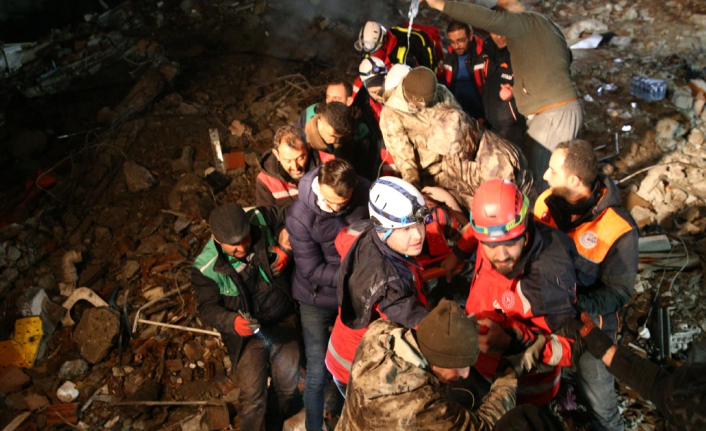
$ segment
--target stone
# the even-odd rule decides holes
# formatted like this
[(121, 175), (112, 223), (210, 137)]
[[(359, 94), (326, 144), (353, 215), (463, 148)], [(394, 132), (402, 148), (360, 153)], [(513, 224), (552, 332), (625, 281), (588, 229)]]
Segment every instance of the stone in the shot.
[(208, 431), (209, 429), (208, 425), (205, 422), (205, 413), (201, 413), (203, 414), (197, 415), (183, 423), (181, 429), (183, 431)]
[(102, 361), (109, 353), (117, 339), (119, 333), (120, 321), (118, 312), (105, 307), (98, 308), (90, 308), (84, 311), (83, 315), (72, 336), (76, 342), (82, 357), (92, 364), (96, 364)]
[(20, 369), (14, 366), (8, 366), (6, 367), (0, 368), (0, 391), (4, 394), (8, 395), (23, 387), (23, 385), (30, 381), (30, 377)]
[(171, 161), (171, 167), (173, 172), (187, 172), (189, 173), (193, 171), (194, 159), (195, 151), (192, 147), (186, 146), (182, 150), (182, 154), (180, 159), (174, 160)]
[(38, 287), (39, 287), (46, 290), (50, 290), (56, 287), (56, 280), (54, 275), (50, 273), (49, 274), (45, 274), (39, 277), (38, 278), (36, 282)]
[(196, 106), (183, 102), (182, 101), (177, 109), (177, 114), (185, 116), (198, 115), (200, 111), (199, 110)]
[(582, 33), (599, 33), (608, 31), (608, 27), (603, 23), (597, 20), (593, 19), (589, 19), (576, 22), (563, 31), (567, 40), (574, 40), (580, 38)]
[(646, 208), (640, 206), (636, 206), (629, 212), (640, 228), (641, 227), (653, 223), (656, 219), (655, 214), (650, 210)]
[(689, 143), (694, 145), (699, 146), (703, 144), (705, 139), (703, 133), (698, 129), (692, 129), (692, 130), (689, 135), (688, 140)]
[(139, 262), (132, 260), (130, 260), (125, 262), (123, 266), (122, 275), (122, 280), (127, 281), (131, 279), (139, 273), (141, 269), (141, 266)]
[(693, 99), (691, 90), (687, 85), (682, 87), (678, 87), (675, 89), (671, 100), (677, 109), (683, 110), (685, 111), (691, 109), (693, 103)]
[(138, 192), (153, 187), (157, 182), (152, 173), (144, 167), (132, 161), (128, 161), (123, 164), (123, 171), (125, 175), (128, 188), (131, 192)]
[(89, 365), (85, 360), (81, 359), (74, 359), (76, 360), (66, 361), (61, 367), (58, 374), (58, 378), (62, 380), (72, 380), (82, 376), (89, 372)]
[(102, 210), (98, 216), (95, 221), (97, 225), (108, 228), (108, 229), (115, 230), (121, 227), (128, 221), (129, 217), (129, 211), (125, 208), (107, 207)]
[(656, 127), (656, 131), (658, 135), (658, 138), (668, 139), (672, 139), (685, 133), (684, 127), (677, 121), (673, 119), (669, 118), (663, 118), (657, 123)]
[(22, 252), (19, 249), (14, 246), (11, 246), (7, 248), (6, 255), (7, 259), (8, 259), (14, 262), (15, 261), (20, 260), (18, 259), (22, 256)]
[(39, 394), (34, 393), (30, 393), (23, 398), (27, 404), (29, 410), (32, 411), (43, 409), (50, 405), (50, 403), (46, 396)]
[(305, 410), (302, 411), (286, 420), (282, 429), (282, 431), (306, 431), (305, 422)]
[(206, 219), (215, 206), (212, 196), (212, 191), (208, 185), (202, 178), (195, 174), (187, 173), (181, 177), (171, 191), (168, 198), (169, 205), (171, 209)]
[(184, 345), (184, 354), (186, 355), (190, 362), (195, 362), (202, 358), (205, 352), (205, 350), (197, 340), (192, 340)]
[(57, 389), (57, 398), (64, 403), (69, 403), (75, 400), (79, 396), (79, 392), (76, 388), (74, 382), (68, 381), (63, 384)]
[(15, 268), (8, 268), (3, 271), (2, 276), (5, 279), (10, 282), (13, 282), (18, 279), (19, 275), (19, 271)]
[(166, 240), (159, 234), (154, 234), (140, 240), (140, 244), (135, 253), (138, 255), (154, 254), (164, 249), (167, 245)]
[(107, 271), (105, 267), (99, 263), (95, 263), (87, 266), (81, 271), (78, 282), (78, 286), (83, 286), (90, 287), (98, 281), (105, 275)]
[(15, 223), (3, 227), (0, 231), (0, 241), (5, 241), (16, 237), (22, 232), (24, 228), (22, 225)]
[(252, 151), (248, 151), (244, 153), (244, 157), (246, 165), (250, 167), (258, 167), (259, 165), (259, 158), (257, 153)]

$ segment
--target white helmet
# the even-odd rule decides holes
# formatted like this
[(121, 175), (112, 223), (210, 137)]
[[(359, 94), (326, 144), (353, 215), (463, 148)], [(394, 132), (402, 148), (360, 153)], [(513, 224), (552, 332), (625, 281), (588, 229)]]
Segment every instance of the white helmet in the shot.
[(378, 50), (382, 46), (383, 40), (386, 34), (386, 29), (380, 24), (374, 21), (368, 21), (360, 31), (358, 40), (354, 45), (355, 49), (367, 53), (372, 53)]
[(428, 223), (430, 219), (429, 211), (423, 196), (413, 185), (397, 177), (385, 176), (376, 180), (370, 188), (369, 201), (369, 212), (371, 219), (376, 226), (383, 229), (397, 229), (420, 223)]
[(359, 66), (359, 75), (362, 81), (365, 81), (375, 76), (380, 75), (384, 75), (388, 73), (387, 68), (383, 60), (377, 57), (369, 56), (362, 60)]
[(384, 91), (386, 92), (395, 88), (398, 86), (411, 70), (410, 66), (403, 64), (394, 64), (391, 68), (387, 74), (384, 86)]

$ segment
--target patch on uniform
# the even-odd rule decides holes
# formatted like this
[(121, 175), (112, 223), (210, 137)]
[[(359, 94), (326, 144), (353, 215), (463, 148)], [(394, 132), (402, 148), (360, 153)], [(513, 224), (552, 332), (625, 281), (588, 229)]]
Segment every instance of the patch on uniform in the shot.
[(509, 310), (513, 308), (515, 304), (515, 297), (513, 293), (509, 291), (505, 291), (507, 292), (504, 292), (501, 299), (502, 303), (504, 309)]
[(592, 231), (587, 231), (580, 236), (579, 241), (582, 247), (588, 249), (592, 249), (597, 246), (598, 238), (596, 233)]
[(541, 220), (547, 222), (545, 221), (549, 221), (550, 217), (549, 213), (547, 212), (543, 212), (542, 217), (541, 215)]

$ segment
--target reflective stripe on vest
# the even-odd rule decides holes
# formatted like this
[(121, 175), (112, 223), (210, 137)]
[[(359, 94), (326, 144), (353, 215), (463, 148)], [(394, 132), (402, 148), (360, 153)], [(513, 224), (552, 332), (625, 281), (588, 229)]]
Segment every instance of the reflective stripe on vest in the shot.
[(319, 150), (318, 152), (320, 161), (323, 163), (325, 163), (334, 159), (335, 159), (335, 155)]
[(294, 198), (298, 196), (298, 192), (297, 185), (276, 178), (263, 172), (259, 172), (257, 179), (259, 180), (266, 186), (275, 199), (280, 199), (290, 197)]
[(339, 355), (337, 351), (335, 349), (331, 341), (331, 339), (329, 339), (328, 346), (328, 350), (336, 361), (350, 372), (352, 367), (352, 363), (348, 361)]

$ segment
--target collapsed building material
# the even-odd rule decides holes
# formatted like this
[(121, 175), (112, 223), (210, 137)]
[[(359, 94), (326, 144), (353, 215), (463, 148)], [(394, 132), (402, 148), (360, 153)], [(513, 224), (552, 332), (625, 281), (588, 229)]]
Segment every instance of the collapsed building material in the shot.
[(62, 325), (67, 326), (73, 326), (75, 323), (71, 317), (71, 313), (70, 312), (75, 303), (81, 300), (85, 300), (97, 307), (108, 307), (108, 304), (93, 291), (86, 287), (82, 287), (75, 290), (67, 300), (62, 305), (67, 311), (62, 321)]

